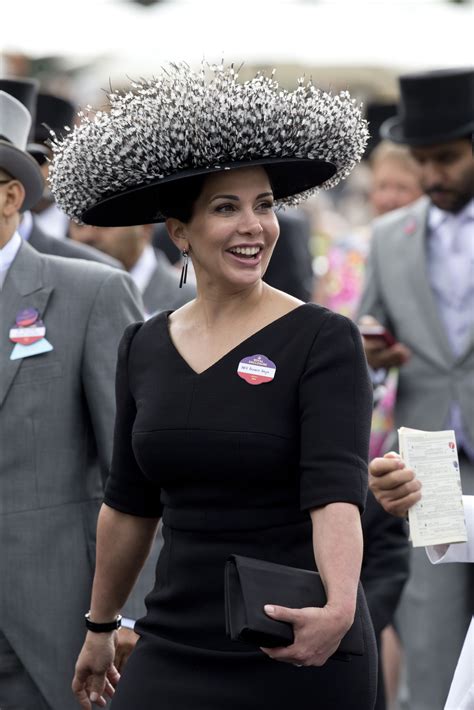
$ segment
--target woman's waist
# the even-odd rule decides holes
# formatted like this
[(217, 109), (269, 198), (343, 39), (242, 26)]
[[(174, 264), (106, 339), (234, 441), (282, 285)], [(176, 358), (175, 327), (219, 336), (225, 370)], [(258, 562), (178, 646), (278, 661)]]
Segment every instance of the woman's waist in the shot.
[(301, 511), (297, 506), (277, 505), (266, 507), (225, 507), (214, 509), (199, 507), (188, 508), (184, 507), (174, 507), (164, 504), (162, 517), (164, 525), (172, 529), (187, 531), (206, 532), (258, 531), (270, 528), (304, 523), (310, 521), (307, 512)]

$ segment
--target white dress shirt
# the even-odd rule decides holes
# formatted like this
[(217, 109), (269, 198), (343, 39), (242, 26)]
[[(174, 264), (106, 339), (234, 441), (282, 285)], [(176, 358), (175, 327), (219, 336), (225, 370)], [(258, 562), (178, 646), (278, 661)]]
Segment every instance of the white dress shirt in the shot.
[[(468, 631), (454, 675), (448, 698), (445, 705), (445, 710), (474, 710), (474, 616)], [(430, 546), (426, 548), (428, 556), (433, 564), (453, 562), (467, 562), (474, 563), (474, 496), (463, 496), (468, 542), (446, 545)]]
[(17, 231), (14, 234), (4, 247), (0, 249), (0, 290), (2, 288), (10, 266), (17, 254), (22, 242), (22, 240)]
[(39, 213), (35, 214), (36, 223), (40, 229), (49, 235), (61, 239), (66, 238), (69, 226), (69, 219), (66, 214), (59, 209), (57, 205), (54, 203)]
[(147, 244), (138, 260), (130, 270), (129, 273), (135, 283), (141, 294), (143, 294), (157, 266), (156, 256), (153, 247), (149, 244)]
[(26, 241), (28, 241), (30, 237), (33, 227), (33, 217), (30, 211), (23, 212), (22, 218), (20, 224), (18, 228), (18, 232), (22, 238)]
[[(474, 198), (459, 213), (452, 213), (441, 210), (434, 205), (430, 206), (428, 218), (427, 262), (428, 276), (440, 317), (453, 353), (458, 357), (462, 354), (468, 344), (474, 323)], [(468, 440), (463, 425), (460, 408), (458, 402), (452, 402), (449, 418), (444, 427), (456, 430), (458, 448), (464, 448), (470, 459), (474, 461), (474, 442)]]

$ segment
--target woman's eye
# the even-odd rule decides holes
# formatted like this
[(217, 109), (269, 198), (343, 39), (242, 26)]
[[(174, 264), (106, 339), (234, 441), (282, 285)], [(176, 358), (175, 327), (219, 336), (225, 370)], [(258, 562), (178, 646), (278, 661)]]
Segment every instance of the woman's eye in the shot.
[(216, 206), (215, 211), (221, 213), (231, 212), (235, 210), (235, 206), (233, 204), (229, 203), (223, 203), (221, 204)]
[(274, 203), (270, 201), (266, 201), (258, 204), (257, 208), (261, 210), (269, 210), (273, 209), (274, 205)]

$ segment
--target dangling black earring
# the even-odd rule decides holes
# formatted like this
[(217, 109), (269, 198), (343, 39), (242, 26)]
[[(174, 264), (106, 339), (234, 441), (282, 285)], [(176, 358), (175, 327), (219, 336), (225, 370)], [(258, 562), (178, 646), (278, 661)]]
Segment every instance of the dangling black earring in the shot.
[(190, 251), (184, 250), (182, 252), (183, 259), (183, 263), (180, 280), (179, 287), (180, 288), (182, 288), (183, 284), (186, 284), (188, 268), (188, 264), (189, 252)]

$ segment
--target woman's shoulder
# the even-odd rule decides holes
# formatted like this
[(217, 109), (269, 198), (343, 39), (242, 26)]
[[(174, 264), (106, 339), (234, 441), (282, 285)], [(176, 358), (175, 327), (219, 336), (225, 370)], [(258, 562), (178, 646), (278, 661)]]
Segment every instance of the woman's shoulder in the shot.
[(167, 322), (169, 315), (172, 311), (162, 311), (143, 322), (134, 323), (126, 329), (124, 338), (128, 335), (128, 339), (130, 342), (133, 349), (142, 345), (146, 345), (151, 340), (156, 341), (160, 333), (166, 333), (167, 326)]
[(326, 326), (331, 329), (347, 331), (357, 327), (351, 319), (324, 306), (311, 302), (303, 304), (297, 309), (301, 314), (302, 319), (313, 327), (318, 330)]

